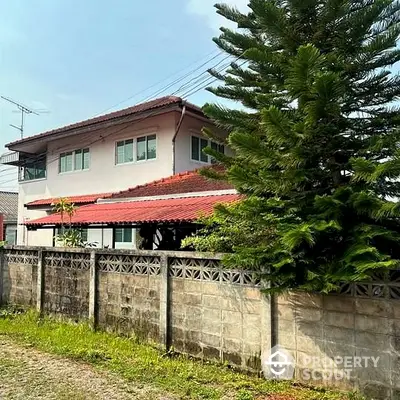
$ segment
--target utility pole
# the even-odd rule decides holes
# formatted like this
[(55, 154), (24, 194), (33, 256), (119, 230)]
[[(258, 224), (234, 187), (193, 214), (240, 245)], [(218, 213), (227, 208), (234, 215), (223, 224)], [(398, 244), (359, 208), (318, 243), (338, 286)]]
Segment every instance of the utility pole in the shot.
[(21, 139), (23, 138), (24, 134), (24, 122), (25, 114), (31, 114), (40, 115), (39, 113), (9, 98), (2, 96), (1, 97), (1, 98), (8, 102), (13, 104), (16, 105), (21, 113), (21, 122), (20, 126), (15, 126), (17, 125), (10, 124), (10, 126), (18, 130), (19, 131), (21, 135)]

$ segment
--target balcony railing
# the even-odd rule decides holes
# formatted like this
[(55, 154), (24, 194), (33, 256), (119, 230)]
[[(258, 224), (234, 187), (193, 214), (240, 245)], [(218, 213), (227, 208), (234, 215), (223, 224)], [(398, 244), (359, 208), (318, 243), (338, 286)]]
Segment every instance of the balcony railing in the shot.
[(18, 166), (20, 161), (19, 152), (8, 152), (10, 153), (6, 153), (0, 156), (0, 164), (11, 165)]

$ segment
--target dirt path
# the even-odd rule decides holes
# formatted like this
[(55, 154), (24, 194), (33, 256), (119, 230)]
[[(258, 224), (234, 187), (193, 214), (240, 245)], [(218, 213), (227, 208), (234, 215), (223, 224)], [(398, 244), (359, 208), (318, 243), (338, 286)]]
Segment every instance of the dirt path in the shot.
[(36, 399), (51, 400), (101, 400), (127, 400), (131, 399), (140, 400), (173, 400), (172, 396), (167, 397), (155, 388), (128, 383), (110, 374), (96, 370), (89, 365), (72, 361), (67, 359), (42, 353), (34, 349), (22, 347), (3, 337), (0, 337), (0, 400), (13, 399), (30, 400)]

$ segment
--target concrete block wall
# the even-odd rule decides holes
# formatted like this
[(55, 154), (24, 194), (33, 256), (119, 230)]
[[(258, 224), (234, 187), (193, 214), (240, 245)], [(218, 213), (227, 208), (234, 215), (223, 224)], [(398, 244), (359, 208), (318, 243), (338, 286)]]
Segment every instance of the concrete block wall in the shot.
[[(275, 313), (277, 342), (291, 353), (296, 362), (295, 378), (299, 380), (305, 380), (304, 370), (310, 369), (310, 357), (316, 357), (322, 360), (333, 360), (337, 357), (350, 357), (354, 360), (358, 357), (379, 357), (378, 368), (369, 360), (367, 368), (364, 361), (360, 365), (351, 365), (350, 379), (332, 379), (327, 368), (322, 365), (316, 365), (316, 376), (321, 378), (307, 383), (336, 386), (342, 389), (356, 389), (373, 399), (400, 399), (400, 301), (395, 299), (380, 298), (376, 299), (334, 295), (326, 296), (292, 293), (278, 299)], [(344, 366), (339, 365), (339, 370), (344, 370)]]
[(59, 313), (70, 317), (79, 318), (89, 318), (89, 303), (90, 255), (77, 253), (72, 257), (63, 255), (57, 252), (49, 252), (42, 253), (43, 273), (43, 311), (50, 313)]
[(128, 334), (134, 334), (141, 339), (154, 341), (158, 341), (159, 336), (160, 312), (160, 279), (158, 276), (136, 275), (116, 273), (99, 272), (98, 277), (98, 291), (96, 305), (97, 321), (99, 326), (106, 329), (110, 329), (119, 333)]
[(37, 292), (37, 267), (38, 259), (36, 251), (26, 251), (21, 255), (14, 258), (12, 263), (7, 263), (5, 257), (0, 255), (0, 303), (9, 303), (29, 306), (33, 306), (36, 304)]
[(36, 265), (27, 265), (20, 263), (14, 264), (4, 266), (3, 275), (3, 287), (2, 298), (4, 302), (9, 302), (13, 304), (18, 304), (30, 306), (35, 306), (36, 302), (36, 291), (37, 269)]
[[(345, 285), (342, 294), (326, 296), (299, 293), (270, 298), (261, 293), (261, 281), (252, 272), (227, 270), (220, 267), (220, 257), (194, 253), (112, 250), (101, 250), (7, 247), (0, 255), (0, 297), (3, 301), (31, 306), (36, 304), (37, 310), (59, 313), (78, 318), (88, 318), (93, 325), (125, 334), (134, 334), (139, 337), (199, 358), (227, 362), (238, 367), (260, 372), (261, 354), (277, 344), (286, 348), (296, 361), (295, 378), (312, 385), (336, 386), (342, 389), (358, 389), (370, 398), (400, 400), (400, 282), (392, 277), (385, 281)], [(331, 379), (325, 366), (309, 365), (310, 358), (333, 360), (338, 357), (372, 357), (379, 357), (378, 368), (354, 366), (348, 379)], [(310, 370), (318, 376), (311, 381), (305, 379), (304, 372)]]
[(218, 360), (239, 366), (245, 369), (261, 370), (261, 353), (271, 346), (270, 330), (270, 324), (267, 320), (269, 313), (269, 300), (261, 294), (259, 288), (215, 282), (200, 282), (186, 279), (172, 278), (170, 307), (171, 343), (177, 351), (192, 355), (198, 358)]

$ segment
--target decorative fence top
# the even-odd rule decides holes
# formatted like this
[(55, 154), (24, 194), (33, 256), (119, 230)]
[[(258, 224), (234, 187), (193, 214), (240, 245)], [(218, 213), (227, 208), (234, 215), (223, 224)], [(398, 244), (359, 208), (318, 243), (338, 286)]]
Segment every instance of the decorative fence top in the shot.
[(13, 246), (6, 246), (4, 252), (5, 260), (12, 263), (36, 265), (39, 259), (39, 252), (41, 252), (43, 261), (45, 267), (65, 268), (67, 269), (89, 271), (92, 254), (97, 270), (101, 273), (117, 273), (154, 276), (159, 276), (164, 265), (167, 269), (170, 278), (215, 282), (256, 287), (261, 287), (261, 281), (254, 272), (224, 269), (221, 264), (222, 254), (214, 255), (190, 252), (131, 251), (125, 250), (81, 249), (49, 248)]
[(386, 271), (377, 271), (370, 282), (360, 282), (343, 284), (340, 290), (340, 294), (345, 295), (349, 295), (355, 297), (381, 298), (388, 299), (395, 299), (400, 300), (400, 270), (388, 270)]
[[(7, 246), (2, 250), (5, 262), (32, 265), (37, 265), (40, 253), (45, 267), (66, 268), (76, 270), (89, 271), (93, 259), (94, 264), (100, 273), (117, 273), (150, 276), (160, 276), (163, 268), (167, 268), (168, 276), (175, 279), (188, 279), (198, 281), (206, 281), (262, 288), (262, 282), (257, 273), (249, 271), (226, 269), (221, 265), (222, 254), (214, 254), (187, 252), (140, 251), (118, 250), (88, 249), (74, 249), (39, 247)], [(344, 283), (338, 294), (355, 297), (362, 297), (400, 300), (400, 271), (377, 271), (370, 282)]]

